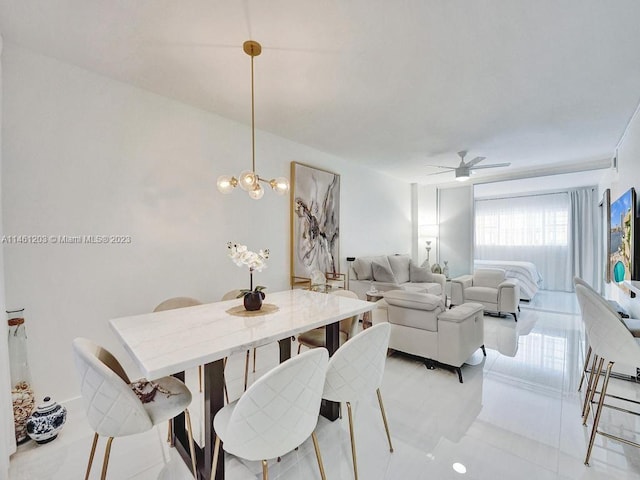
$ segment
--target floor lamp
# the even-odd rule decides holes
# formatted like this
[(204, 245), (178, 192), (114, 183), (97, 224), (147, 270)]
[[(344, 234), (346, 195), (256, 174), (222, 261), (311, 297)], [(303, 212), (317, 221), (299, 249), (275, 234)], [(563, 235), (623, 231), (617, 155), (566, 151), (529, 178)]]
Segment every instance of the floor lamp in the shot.
[(357, 258), (353, 257), (347, 257), (346, 259), (348, 264), (347, 279), (347, 288), (349, 291), (350, 287), (350, 273), (352, 265), (352, 262)]

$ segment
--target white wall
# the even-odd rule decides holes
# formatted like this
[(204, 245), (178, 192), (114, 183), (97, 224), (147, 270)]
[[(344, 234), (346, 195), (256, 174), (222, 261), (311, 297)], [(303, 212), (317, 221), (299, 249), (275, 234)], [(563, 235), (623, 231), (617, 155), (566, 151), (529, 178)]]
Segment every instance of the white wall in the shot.
[[(130, 245), (26, 244), (5, 245), (7, 303), (25, 308), (34, 386), (37, 396), (50, 395), (60, 401), (79, 394), (69, 344), (75, 336), (89, 336), (126, 358), (107, 324), (111, 317), (148, 312), (158, 303), (169, 296), (186, 295), (213, 302), (230, 289), (247, 287), (248, 272), (235, 266), (227, 257), (226, 241), (246, 242), (252, 249), (271, 248), (269, 267), (258, 275), (259, 283), (268, 286), (267, 292), (289, 288), (289, 199), (269, 192), (258, 203), (239, 190), (225, 197), (216, 190), (215, 181), (220, 173), (235, 174), (250, 167), (251, 144), (249, 127), (7, 44), (4, 53), (3, 157), (2, 191), (5, 235), (131, 235)], [(258, 131), (256, 138), (257, 172), (272, 176), (289, 175), (289, 162), (297, 161), (341, 173), (341, 264), (346, 272), (345, 256), (411, 251), (410, 185), (360, 168), (334, 156)]]
[[(8, 478), (9, 455), (14, 452), (16, 447), (13, 423), (13, 418), (8, 349), (8, 345), (5, 340), (7, 337), (7, 323), (1, 320), (0, 325), (0, 443), (0, 478)], [(4, 261), (2, 250), (0, 248), (0, 314), (6, 309), (5, 304), (5, 294)], [(2, 88), (3, 84), (2, 79), (2, 64), (0, 61), (0, 131), (2, 124)], [(2, 162), (2, 137), (0, 134), (0, 192), (1, 194)], [(3, 234), (2, 219), (2, 203), (0, 194), (0, 238)], [(3, 49), (3, 44), (2, 37), (0, 34), (0, 59), (2, 59)]]
[[(617, 149), (618, 165), (618, 171), (610, 170), (604, 177), (599, 186), (601, 195), (605, 188), (611, 188), (611, 200), (613, 201), (633, 186), (638, 194), (640, 190), (640, 110), (636, 110)], [(615, 299), (624, 307), (628, 309), (634, 318), (640, 318), (640, 298), (632, 299), (614, 284), (609, 284), (605, 289), (605, 293), (608, 298)], [(637, 259), (640, 252), (636, 252)]]

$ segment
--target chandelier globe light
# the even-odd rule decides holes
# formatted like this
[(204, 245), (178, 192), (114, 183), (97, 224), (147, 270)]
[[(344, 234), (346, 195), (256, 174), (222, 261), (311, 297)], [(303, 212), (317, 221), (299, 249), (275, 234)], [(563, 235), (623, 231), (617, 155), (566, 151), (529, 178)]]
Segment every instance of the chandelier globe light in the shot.
[(264, 189), (261, 182), (269, 185), (276, 194), (283, 195), (289, 191), (290, 185), (287, 177), (279, 177), (271, 179), (262, 178), (256, 173), (255, 162), (255, 113), (254, 90), (254, 57), (260, 55), (261, 51), (261, 45), (253, 40), (249, 40), (243, 43), (243, 51), (251, 57), (251, 123), (252, 145), (252, 166), (251, 170), (245, 170), (241, 172), (238, 178), (234, 176), (224, 175), (219, 176), (217, 180), (217, 187), (220, 192), (226, 194), (231, 193), (237, 186), (246, 191), (251, 198), (257, 200), (263, 197), (264, 193)]

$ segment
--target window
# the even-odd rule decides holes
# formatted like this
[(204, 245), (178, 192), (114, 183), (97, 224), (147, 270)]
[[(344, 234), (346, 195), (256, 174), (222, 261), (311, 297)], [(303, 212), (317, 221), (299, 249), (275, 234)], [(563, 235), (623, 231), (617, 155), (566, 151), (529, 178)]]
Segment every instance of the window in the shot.
[(569, 203), (567, 194), (550, 194), (544, 195), (500, 199), (476, 200), (475, 233), (477, 246), (568, 246)]

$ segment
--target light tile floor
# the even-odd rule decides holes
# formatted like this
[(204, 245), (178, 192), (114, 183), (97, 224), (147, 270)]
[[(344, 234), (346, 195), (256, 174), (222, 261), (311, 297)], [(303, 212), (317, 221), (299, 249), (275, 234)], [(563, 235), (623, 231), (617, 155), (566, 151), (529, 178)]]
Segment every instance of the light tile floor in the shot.
[[(523, 303), (520, 319), (516, 324), (511, 317), (485, 317), (487, 357), (476, 353), (463, 368), (464, 384), (459, 384), (456, 373), (445, 369), (427, 370), (419, 360), (398, 354), (388, 357), (382, 390), (395, 450), (389, 451), (374, 391), (368, 400), (356, 405), (355, 424), (360, 478), (365, 480), (476, 479), (640, 479), (640, 450), (601, 437), (597, 439), (590, 468), (582, 464), (590, 429), (582, 426), (580, 420), (580, 395), (576, 392), (583, 356), (581, 322), (574, 294), (541, 291), (530, 304)], [(72, 479), (83, 478), (92, 435), (79, 402), (70, 402), (68, 423), (56, 441), (39, 447), (32, 442), (21, 447), (11, 460), (10, 480)], [(188, 479), (190, 472), (165, 441), (166, 427), (162, 426), (143, 435), (114, 440), (108, 478), (119, 480)], [(347, 419), (331, 422), (321, 418), (317, 430), (328, 479), (353, 479)], [(320, 478), (310, 440), (278, 462), (270, 462), (270, 478), (284, 480)], [(635, 416), (607, 410), (602, 420), (608, 429), (636, 440), (640, 437), (640, 424)], [(254, 480), (261, 477), (259, 463), (242, 461), (227, 455), (227, 478), (235, 480)], [(237, 398), (241, 393), (244, 356), (239, 355), (230, 359), (227, 369), (230, 395)], [(278, 356), (276, 344), (258, 349), (256, 377), (276, 365)], [(640, 386), (634, 382), (614, 380), (613, 388), (627, 396), (640, 400)], [(197, 391), (196, 372), (188, 372), (188, 382), (193, 392)], [(102, 450), (98, 450), (92, 478), (98, 478)], [(462, 464), (467, 472), (461, 475), (453, 469), (454, 464)], [(192, 405), (196, 420), (201, 407)]]

